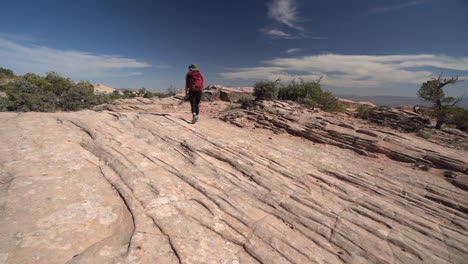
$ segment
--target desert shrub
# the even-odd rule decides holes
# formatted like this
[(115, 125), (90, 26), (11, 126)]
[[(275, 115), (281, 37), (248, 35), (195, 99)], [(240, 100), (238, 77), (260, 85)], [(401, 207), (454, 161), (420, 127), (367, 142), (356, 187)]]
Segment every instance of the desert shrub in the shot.
[(152, 98), (156, 95), (153, 93), (148, 91), (142, 96), (145, 98)]
[(50, 112), (55, 110), (58, 102), (58, 97), (53, 91), (52, 86), (44, 77), (29, 73), (21, 77), (17, 80), (7, 85), (6, 92), (9, 101), (8, 110), (11, 111), (31, 111)]
[(123, 98), (133, 98), (137, 96), (136, 93), (137, 92), (133, 92), (135, 91), (129, 89), (125, 89), (124, 91), (123, 89)]
[(168, 97), (176, 95), (177, 91), (177, 88), (173, 85), (171, 85), (167, 88), (166, 93)]
[(417, 134), (420, 138), (421, 137), (425, 139), (427, 139), (431, 138), (432, 134), (430, 131), (424, 130), (419, 130)]
[(137, 97), (144, 97), (144, 95), (148, 92), (145, 87), (143, 87), (137, 90), (136, 91), (135, 93)]
[(373, 111), (373, 109), (362, 105), (359, 105), (356, 110), (357, 114), (357, 118), (358, 117), (362, 119), (368, 120), (370, 117)]
[(320, 80), (306, 82), (301, 79), (299, 81), (293, 80), (286, 86), (280, 88), (279, 91), (278, 98), (284, 100), (290, 100), (298, 102), (313, 108), (319, 105), (321, 106), (322, 110), (331, 112), (342, 111), (345, 109), (343, 107), (336, 97), (334, 97), (331, 93), (327, 91), (323, 91), (321, 87)]
[(372, 108), (373, 112), (374, 110), (381, 111), (390, 110), (391, 108), (391, 107), (383, 105), (378, 105)]
[(453, 128), (453, 129), (457, 128), (456, 124), (444, 124), (443, 127), (446, 128)]
[(279, 93), (278, 98), (284, 100), (290, 100), (299, 102), (303, 102), (307, 98), (313, 98), (316, 102), (323, 92), (321, 88), (320, 80), (310, 82), (306, 82), (303, 80), (298, 81), (292, 80), (290, 84), (286, 86), (279, 89)]
[(169, 94), (164, 92), (154, 92), (153, 94), (159, 98), (166, 98), (171, 96), (173, 96)]
[(316, 99), (309, 97), (302, 99), (302, 103), (307, 106), (312, 108), (316, 107), (318, 103), (317, 103)]
[(116, 95), (95, 95), (93, 86), (88, 82), (83, 81), (76, 83), (67, 78), (65, 78), (54, 72), (50, 72), (44, 77), (32, 73), (28, 73), (20, 77), (6, 86), (7, 102), (3, 99), (1, 109), (11, 111), (27, 111), (50, 112), (54, 111), (58, 109), (66, 111), (75, 111), (99, 104), (112, 102)]
[(252, 109), (254, 106), (255, 97), (251, 95), (242, 95), (238, 100), (242, 107), (246, 109)]
[(468, 110), (457, 107), (454, 107), (451, 112), (450, 116), (447, 121), (456, 126), (456, 128), (466, 132), (468, 132)]
[(101, 104), (99, 98), (106, 98), (103, 96), (99, 97), (95, 96), (93, 87), (90, 83), (86, 82), (80, 82), (74, 85), (73, 85), (60, 95), (60, 99), (58, 105), (60, 109), (67, 111), (75, 111), (87, 108), (93, 105)]
[(114, 100), (122, 98), (122, 96), (118, 90), (114, 90), (111, 94), (108, 94), (111, 99)]
[(328, 92), (324, 92), (318, 96), (318, 103), (322, 106), (322, 110), (329, 112), (339, 112), (344, 111), (344, 108), (338, 100), (337, 98), (332, 95), (332, 93)]
[(10, 111), (9, 110), (9, 109), (11, 106), (11, 101), (7, 99), (9, 98), (0, 97), (0, 112)]
[(254, 87), (254, 93), (253, 93), (256, 100), (273, 100), (277, 99), (279, 90), (278, 87), (278, 82), (275, 82), (270, 81), (266, 82), (257, 82)]
[(13, 71), (9, 69), (3, 68), (0, 67), (0, 79), (10, 79), (15, 77), (14, 73)]

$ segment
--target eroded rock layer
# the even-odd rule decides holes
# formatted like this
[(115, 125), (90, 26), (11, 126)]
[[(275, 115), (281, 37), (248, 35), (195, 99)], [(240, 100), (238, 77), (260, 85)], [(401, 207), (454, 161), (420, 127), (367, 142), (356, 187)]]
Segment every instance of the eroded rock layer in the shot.
[[(89, 111), (50, 114), (30, 113), (0, 113), (0, 263), (325, 263), (465, 263), (468, 258), (468, 213), (467, 192), (440, 176), (441, 168), (465, 177), (467, 152), (438, 148), (434, 160), (423, 155), (417, 144), (397, 135), (384, 141), (382, 132), (355, 129), (325, 122), (330, 131), (311, 126), (293, 125), (284, 120), (261, 118), (268, 126), (297, 131), (326, 140), (322, 142), (290, 133), (277, 134), (234, 126), (216, 119), (206, 118), (193, 125), (185, 119), (189, 114), (175, 111), (175, 107), (164, 113)], [(383, 151), (375, 151), (378, 147), (399, 153), (409, 153), (425, 164), (435, 165), (426, 171), (418, 169), (411, 163), (398, 161)], [(457, 160), (461, 169), (444, 166), (435, 160)]]

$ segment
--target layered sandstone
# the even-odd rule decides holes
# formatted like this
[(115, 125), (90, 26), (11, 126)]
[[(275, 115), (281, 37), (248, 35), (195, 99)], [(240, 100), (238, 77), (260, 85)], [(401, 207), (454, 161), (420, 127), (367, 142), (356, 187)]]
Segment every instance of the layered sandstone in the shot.
[(202, 103), (201, 119), (194, 125), (190, 124), (189, 104), (175, 98), (161, 99), (133, 99), (93, 111), (89, 110), (71, 113), (0, 113), (0, 258), (0, 263), (310, 263), (465, 263), (468, 258), (468, 204), (466, 184), (468, 155), (465, 149), (453, 149), (429, 142), (415, 135), (368, 124), (348, 116), (316, 112), (279, 102), (250, 110), (239, 109), (238, 105), (218, 101)]

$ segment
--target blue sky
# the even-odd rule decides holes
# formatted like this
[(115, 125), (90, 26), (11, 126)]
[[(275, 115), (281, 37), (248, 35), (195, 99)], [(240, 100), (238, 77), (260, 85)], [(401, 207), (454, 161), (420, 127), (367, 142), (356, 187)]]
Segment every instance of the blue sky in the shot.
[[(49, 71), (55, 71), (75, 80), (87, 80), (117, 88), (145, 88), (163, 91), (171, 84), (182, 89), (187, 66), (197, 62), (208, 84), (218, 84), (234, 86), (252, 86), (256, 81), (280, 79), (285, 82), (295, 78), (314, 80), (321, 76), (325, 88), (337, 94), (415, 96), (422, 82), (441, 73), (468, 79), (468, 0), (293, 0), (241, 1), (199, 0), (195, 1), (167, 0), (152, 1), (94, 0), (71, 1), (3, 0), (1, 4), (3, 12), (0, 18), (0, 67), (13, 69), (17, 74), (32, 72), (42, 75)], [(456, 96), (468, 91), (468, 80), (445, 89), (448, 94)]]

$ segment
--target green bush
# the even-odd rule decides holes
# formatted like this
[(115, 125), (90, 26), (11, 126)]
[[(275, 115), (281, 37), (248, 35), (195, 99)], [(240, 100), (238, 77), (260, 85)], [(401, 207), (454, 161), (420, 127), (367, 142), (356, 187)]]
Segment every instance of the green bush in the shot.
[(358, 117), (362, 119), (368, 120), (369, 119), (371, 115), (374, 110), (375, 109), (371, 108), (361, 105), (360, 104), (356, 110), (357, 114), (357, 118)]
[(17, 79), (6, 86), (7, 99), (2, 99), (0, 106), (0, 110), (17, 111), (27, 111), (50, 112), (54, 111), (58, 109), (66, 111), (75, 111), (99, 104), (112, 102), (116, 98), (115, 94), (107, 95), (95, 95), (93, 86), (88, 82), (83, 81), (76, 83), (53, 72), (49, 72), (45, 78), (38, 75), (30, 73), (21, 76)]
[(302, 98), (302, 103), (307, 106), (313, 108), (314, 108), (318, 105), (317, 100), (311, 97), (307, 97), (303, 99)]
[(145, 98), (153, 98), (155, 96), (154, 93), (148, 91), (142, 96)]
[(133, 98), (137, 96), (136, 92), (133, 92), (135, 91), (129, 89), (125, 89), (124, 91), (123, 89), (123, 98)]
[(337, 98), (333, 96), (331, 92), (324, 92), (318, 97), (318, 101), (321, 106), (322, 104), (322, 110), (329, 112), (341, 112), (345, 110)]
[(254, 107), (254, 103), (255, 99), (252, 95), (243, 95), (238, 99), (238, 103), (240, 103), (243, 108), (248, 109), (252, 109)]
[(10, 111), (9, 110), (9, 109), (11, 106), (11, 101), (7, 99), (9, 98), (0, 97), (0, 112)]
[(450, 112), (448, 119), (447, 117), (447, 122), (456, 126), (456, 128), (463, 131), (468, 132), (468, 111), (467, 109), (463, 109), (459, 107), (453, 107)]
[(300, 102), (302, 103), (306, 98), (312, 98), (317, 102), (319, 98), (323, 92), (320, 84), (320, 80), (315, 81), (311, 82), (305, 82), (303, 79), (298, 82), (293, 79), (289, 85), (280, 89), (279, 92), (278, 98), (284, 100), (290, 100)]
[(145, 87), (143, 87), (139, 89), (135, 92), (137, 97), (144, 97), (144, 95), (148, 92)]
[(300, 78), (299, 82), (294, 80), (288, 85), (279, 89), (278, 98), (284, 100), (290, 100), (298, 102), (313, 108), (320, 105), (322, 110), (330, 112), (343, 111), (344, 109), (340, 102), (329, 92), (322, 90), (320, 82), (320, 79), (315, 81), (306, 82)]
[(274, 82), (271, 81), (267, 82), (257, 82), (254, 87), (254, 97), (258, 100), (276, 100), (278, 97), (278, 90), (279, 92), (278, 86), (278, 82)]
[(15, 77), (14, 73), (13, 71), (9, 69), (3, 68), (0, 67), (0, 79), (10, 79)]

